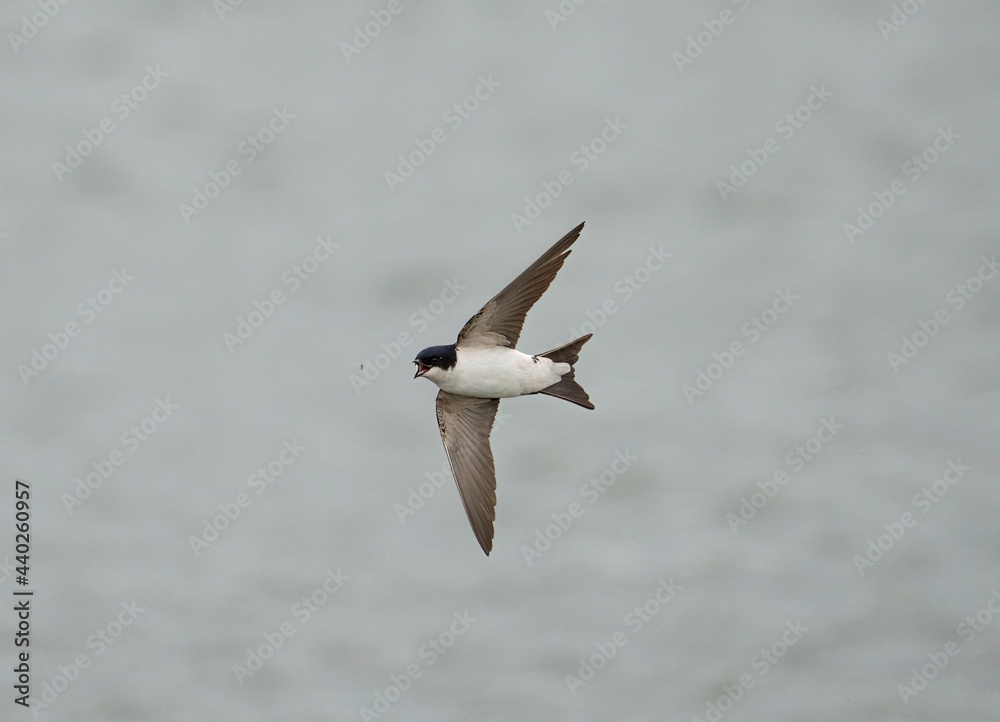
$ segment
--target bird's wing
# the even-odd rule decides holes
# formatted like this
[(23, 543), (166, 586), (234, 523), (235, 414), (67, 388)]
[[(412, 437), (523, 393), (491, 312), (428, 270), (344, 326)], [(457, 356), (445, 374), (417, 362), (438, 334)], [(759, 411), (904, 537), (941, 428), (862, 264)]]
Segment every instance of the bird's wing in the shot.
[(549, 286), (569, 254), (569, 248), (578, 237), (585, 224), (581, 223), (555, 244), (471, 318), (458, 334), (457, 346), (515, 346), (520, 334), (527, 313)]
[(499, 399), (478, 398), (462, 396), (440, 391), (436, 403), (437, 419), (445, 450), (470, 523), (476, 537), (487, 556), (491, 552), (496, 500), (495, 490), (496, 486), (494, 463), (489, 441), (491, 429), (498, 409)]

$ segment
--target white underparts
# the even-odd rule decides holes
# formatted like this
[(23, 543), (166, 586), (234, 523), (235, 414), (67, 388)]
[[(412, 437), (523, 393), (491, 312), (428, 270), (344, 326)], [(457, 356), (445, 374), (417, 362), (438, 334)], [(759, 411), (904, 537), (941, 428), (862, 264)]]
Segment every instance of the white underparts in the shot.
[(571, 368), (569, 364), (553, 362), (549, 359), (525, 354), (511, 348), (499, 346), (487, 348), (456, 348), (457, 362), (451, 369), (432, 368), (424, 375), (445, 391), (460, 395), (485, 398), (509, 398), (538, 392), (558, 382)]

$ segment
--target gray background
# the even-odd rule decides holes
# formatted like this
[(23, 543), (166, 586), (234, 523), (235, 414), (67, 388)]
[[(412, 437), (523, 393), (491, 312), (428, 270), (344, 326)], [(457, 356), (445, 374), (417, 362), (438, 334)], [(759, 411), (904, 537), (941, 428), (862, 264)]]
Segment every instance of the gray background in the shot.
[[(959, 628), (997, 589), (998, 280), (991, 280), (960, 310), (946, 298), (1000, 248), (997, 234), (999, 9), (991, 2), (927, 3), (885, 39), (878, 25), (894, 13), (891, 2), (586, 3), (552, 28), (548, 3), (408, 3), (350, 63), (341, 48), (386, 2), (344, 2), (322, 7), (247, 2), (220, 18), (210, 3), (68, 3), (15, 52), (8, 39), (40, 5), (18, 0), (2, 10), (0, 276), (3, 298), (1, 559), (13, 561), (13, 477), (32, 482), (33, 695), (54, 682), (63, 690), (39, 716), (48, 720), (355, 720), (412, 664), (420, 673), (381, 720), (702, 720), (721, 695), (727, 720), (999, 719), (996, 621), (969, 638)], [(536, 353), (562, 343), (609, 299), (616, 305), (582, 353), (577, 376), (598, 406), (594, 413), (544, 396), (503, 402), (506, 422), (492, 434), (499, 481), (496, 544), (489, 559), (478, 548), (450, 479), (402, 523), (396, 509), (444, 460), (433, 413), (434, 386), (412, 379), (411, 358), (421, 347), (449, 342), (478, 307), (581, 219), (588, 223), (560, 277), (528, 317), (520, 348)], [(276, 288), (287, 300), (232, 354), (222, 337)], [(852, 244), (842, 227), (899, 178), (907, 190)], [(723, 200), (715, 185), (773, 136), (779, 147), (738, 192)], [(242, 170), (204, 211), (185, 222), (178, 208), (232, 160)], [(390, 190), (384, 175), (439, 127), (446, 139), (406, 182)], [(909, 363), (894, 370), (887, 357), (942, 307), (950, 318)], [(81, 332), (26, 386), (17, 370), (71, 321)], [(244, 492), (253, 502), (197, 557), (188, 540)], [(531, 224), (517, 230), (511, 217), (567, 168), (574, 180)], [(951, 642), (960, 653), (905, 705), (897, 687)], [(789, 481), (735, 534), (726, 518), (781, 469)], [(586, 512), (529, 566), (523, 550), (575, 501)], [(232, 669), (285, 624), (295, 631), (254, 676), (238, 681)], [(746, 350), (691, 404), (681, 390), (736, 341)], [(64, 497), (116, 450), (125, 462), (70, 514)], [(53, 167), (105, 117), (115, 126), (78, 166), (59, 180)], [(259, 496), (248, 479), (293, 440), (306, 450)], [(907, 512), (913, 524), (862, 577), (854, 559)], [(281, 276), (311, 253), (319, 236), (340, 246), (295, 292)], [(628, 640), (586, 685), (571, 691), (566, 678), (619, 632)], [(29, 718), (11, 702), (13, 614), (3, 602), (3, 718)], [(338, 569), (350, 579), (303, 623), (292, 607)], [(283, 108), (295, 118), (250, 162), (237, 148)], [(799, 297), (754, 344), (741, 327), (770, 307), (779, 288)], [(410, 342), (359, 395), (350, 381), (403, 331)], [(76, 310), (123, 269), (135, 279), (90, 322)], [(775, 125), (807, 100), (814, 85), (834, 94), (787, 140)], [(674, 57), (727, 8), (732, 22), (681, 72)], [(579, 490), (626, 452), (639, 459), (591, 505)], [(960, 137), (915, 181), (902, 168), (947, 128)], [(628, 126), (584, 171), (570, 156), (599, 135), (608, 117)], [(913, 499), (957, 461), (971, 468), (924, 514)], [(124, 119), (111, 110), (150, 67), (168, 74)], [(798, 470), (786, 459), (829, 418), (844, 427)], [(160, 399), (180, 407), (133, 451), (121, 438), (150, 415)], [(501, 84), (455, 129), (444, 115), (473, 92), (481, 75)], [(420, 649), (466, 611), (477, 621), (434, 661)], [(637, 630), (625, 617), (671, 578), (680, 590)], [(621, 289), (654, 247), (673, 256), (627, 299)], [(422, 330), (410, 321), (454, 280), (468, 287)], [(787, 622), (808, 629), (764, 675), (757, 654), (780, 641)], [(81, 653), (89, 663), (68, 686), (58, 677)], [(122, 631), (115, 618), (132, 601), (144, 611)], [(754, 683), (729, 707), (724, 696), (743, 675)], [(107, 647), (87, 643), (108, 627), (122, 634)], [(7, 599), (15, 583), (5, 570), (0, 589)]]

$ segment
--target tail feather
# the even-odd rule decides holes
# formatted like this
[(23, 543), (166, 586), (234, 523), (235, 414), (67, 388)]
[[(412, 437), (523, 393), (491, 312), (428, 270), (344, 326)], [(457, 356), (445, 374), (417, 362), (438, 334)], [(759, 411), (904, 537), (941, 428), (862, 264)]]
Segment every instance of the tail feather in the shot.
[(564, 399), (588, 409), (595, 409), (587, 393), (575, 380), (575, 370), (573, 366), (577, 361), (581, 347), (591, 338), (593, 334), (588, 334), (565, 345), (536, 356), (547, 358), (557, 363), (568, 363), (571, 367), (569, 372), (562, 376), (560, 381), (538, 392), (542, 394)]

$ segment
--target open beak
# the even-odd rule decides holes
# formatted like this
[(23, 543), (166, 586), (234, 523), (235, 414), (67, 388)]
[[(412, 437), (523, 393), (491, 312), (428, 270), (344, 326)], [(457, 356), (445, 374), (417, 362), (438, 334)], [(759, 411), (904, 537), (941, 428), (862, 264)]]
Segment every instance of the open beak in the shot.
[(425, 374), (431, 367), (419, 361), (414, 361), (417, 367), (417, 369), (414, 378), (415, 379)]

